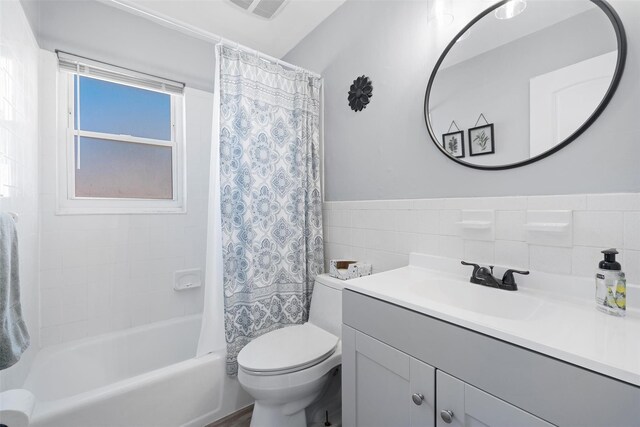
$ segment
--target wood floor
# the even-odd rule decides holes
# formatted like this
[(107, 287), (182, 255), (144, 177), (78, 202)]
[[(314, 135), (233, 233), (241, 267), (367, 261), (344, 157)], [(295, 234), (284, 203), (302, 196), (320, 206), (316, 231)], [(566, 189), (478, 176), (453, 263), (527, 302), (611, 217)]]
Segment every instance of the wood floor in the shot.
[(252, 415), (253, 405), (251, 405), (238, 411), (213, 423), (206, 426), (207, 427), (249, 427)]

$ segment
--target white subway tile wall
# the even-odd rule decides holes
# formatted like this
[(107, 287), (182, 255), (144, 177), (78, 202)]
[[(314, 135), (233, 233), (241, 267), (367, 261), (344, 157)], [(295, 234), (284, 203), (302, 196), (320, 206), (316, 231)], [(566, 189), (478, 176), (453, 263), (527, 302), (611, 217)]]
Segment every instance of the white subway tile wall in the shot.
[(14, 212), (19, 215), (18, 230), (21, 283), (21, 300), (23, 312), (31, 338), (31, 345), (18, 363), (0, 373), (0, 392), (21, 386), (39, 346), (38, 277), (38, 126), (38, 47), (19, 0), (1, 0), (0, 5), (0, 212)]
[[(42, 346), (46, 346), (180, 316), (201, 313), (203, 305), (203, 288), (196, 288), (178, 292), (173, 290), (174, 271), (189, 268), (205, 269), (210, 137), (212, 110), (212, 95), (189, 88), (186, 92), (187, 171), (188, 193), (187, 214), (123, 215), (55, 215), (55, 143), (44, 140), (41, 149), (41, 265), (40, 269)], [(49, 111), (55, 111), (55, 83), (56, 59), (54, 54), (42, 51), (42, 98), (44, 107), (43, 134), (55, 124), (55, 118)]]
[[(600, 250), (615, 246), (621, 253), (619, 257), (631, 283), (640, 283), (640, 193), (635, 193), (583, 195), (480, 198), (331, 202), (324, 203), (325, 259), (346, 258), (373, 263), (374, 273), (407, 265), (409, 252), (419, 252), (476, 262), (532, 269), (544, 272), (589, 276), (593, 274), (601, 257)], [(495, 230), (495, 236), (489, 239), (487, 232), (480, 232), (475, 235), (459, 223), (464, 220), (489, 220)], [(560, 230), (526, 231), (526, 222), (541, 224), (567, 224)], [(495, 212), (495, 220), (491, 220), (491, 215), (477, 212), (482, 210)]]

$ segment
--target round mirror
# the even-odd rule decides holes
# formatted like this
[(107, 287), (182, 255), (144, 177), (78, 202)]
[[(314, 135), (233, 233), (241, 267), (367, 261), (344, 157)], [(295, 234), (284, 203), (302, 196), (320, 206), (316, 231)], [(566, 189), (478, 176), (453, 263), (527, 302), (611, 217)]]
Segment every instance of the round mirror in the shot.
[(603, 0), (505, 0), (493, 5), (470, 22), (448, 45), (435, 66), (429, 81), (425, 98), (425, 118), (430, 135), (442, 153), (458, 163), (472, 168), (495, 170), (517, 167), (542, 159), (570, 143), (593, 123), (612, 97), (623, 71), (626, 54), (626, 39), (622, 23), (613, 8)]

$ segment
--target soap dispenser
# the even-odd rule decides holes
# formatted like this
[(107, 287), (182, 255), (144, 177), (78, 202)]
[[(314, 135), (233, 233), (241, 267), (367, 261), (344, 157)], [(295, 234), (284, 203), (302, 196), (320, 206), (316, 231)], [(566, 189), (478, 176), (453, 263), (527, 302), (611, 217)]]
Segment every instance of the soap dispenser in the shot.
[(622, 317), (626, 315), (626, 282), (625, 275), (621, 270), (621, 264), (614, 259), (618, 253), (616, 249), (609, 249), (601, 251), (604, 255), (604, 260), (600, 261), (598, 270), (596, 274), (596, 293), (595, 297), (597, 309), (605, 313)]

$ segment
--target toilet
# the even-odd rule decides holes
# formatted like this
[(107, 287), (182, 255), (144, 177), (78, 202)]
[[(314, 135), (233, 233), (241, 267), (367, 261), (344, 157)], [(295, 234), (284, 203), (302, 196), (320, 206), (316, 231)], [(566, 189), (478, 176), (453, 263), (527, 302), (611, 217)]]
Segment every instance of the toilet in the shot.
[[(309, 424), (313, 424), (312, 415), (307, 413), (310, 407), (314, 407), (315, 419), (318, 412), (318, 401), (327, 401), (329, 406), (335, 407), (336, 399), (339, 407), (340, 392), (338, 369), (341, 363), (342, 291), (345, 282), (323, 274), (316, 277), (309, 314), (309, 321), (304, 324), (285, 327), (262, 335), (245, 346), (238, 355), (238, 379), (241, 385), (255, 400), (251, 423), (251, 427), (305, 427)], [(340, 425), (330, 417), (340, 418), (340, 414), (329, 414), (332, 425)]]

